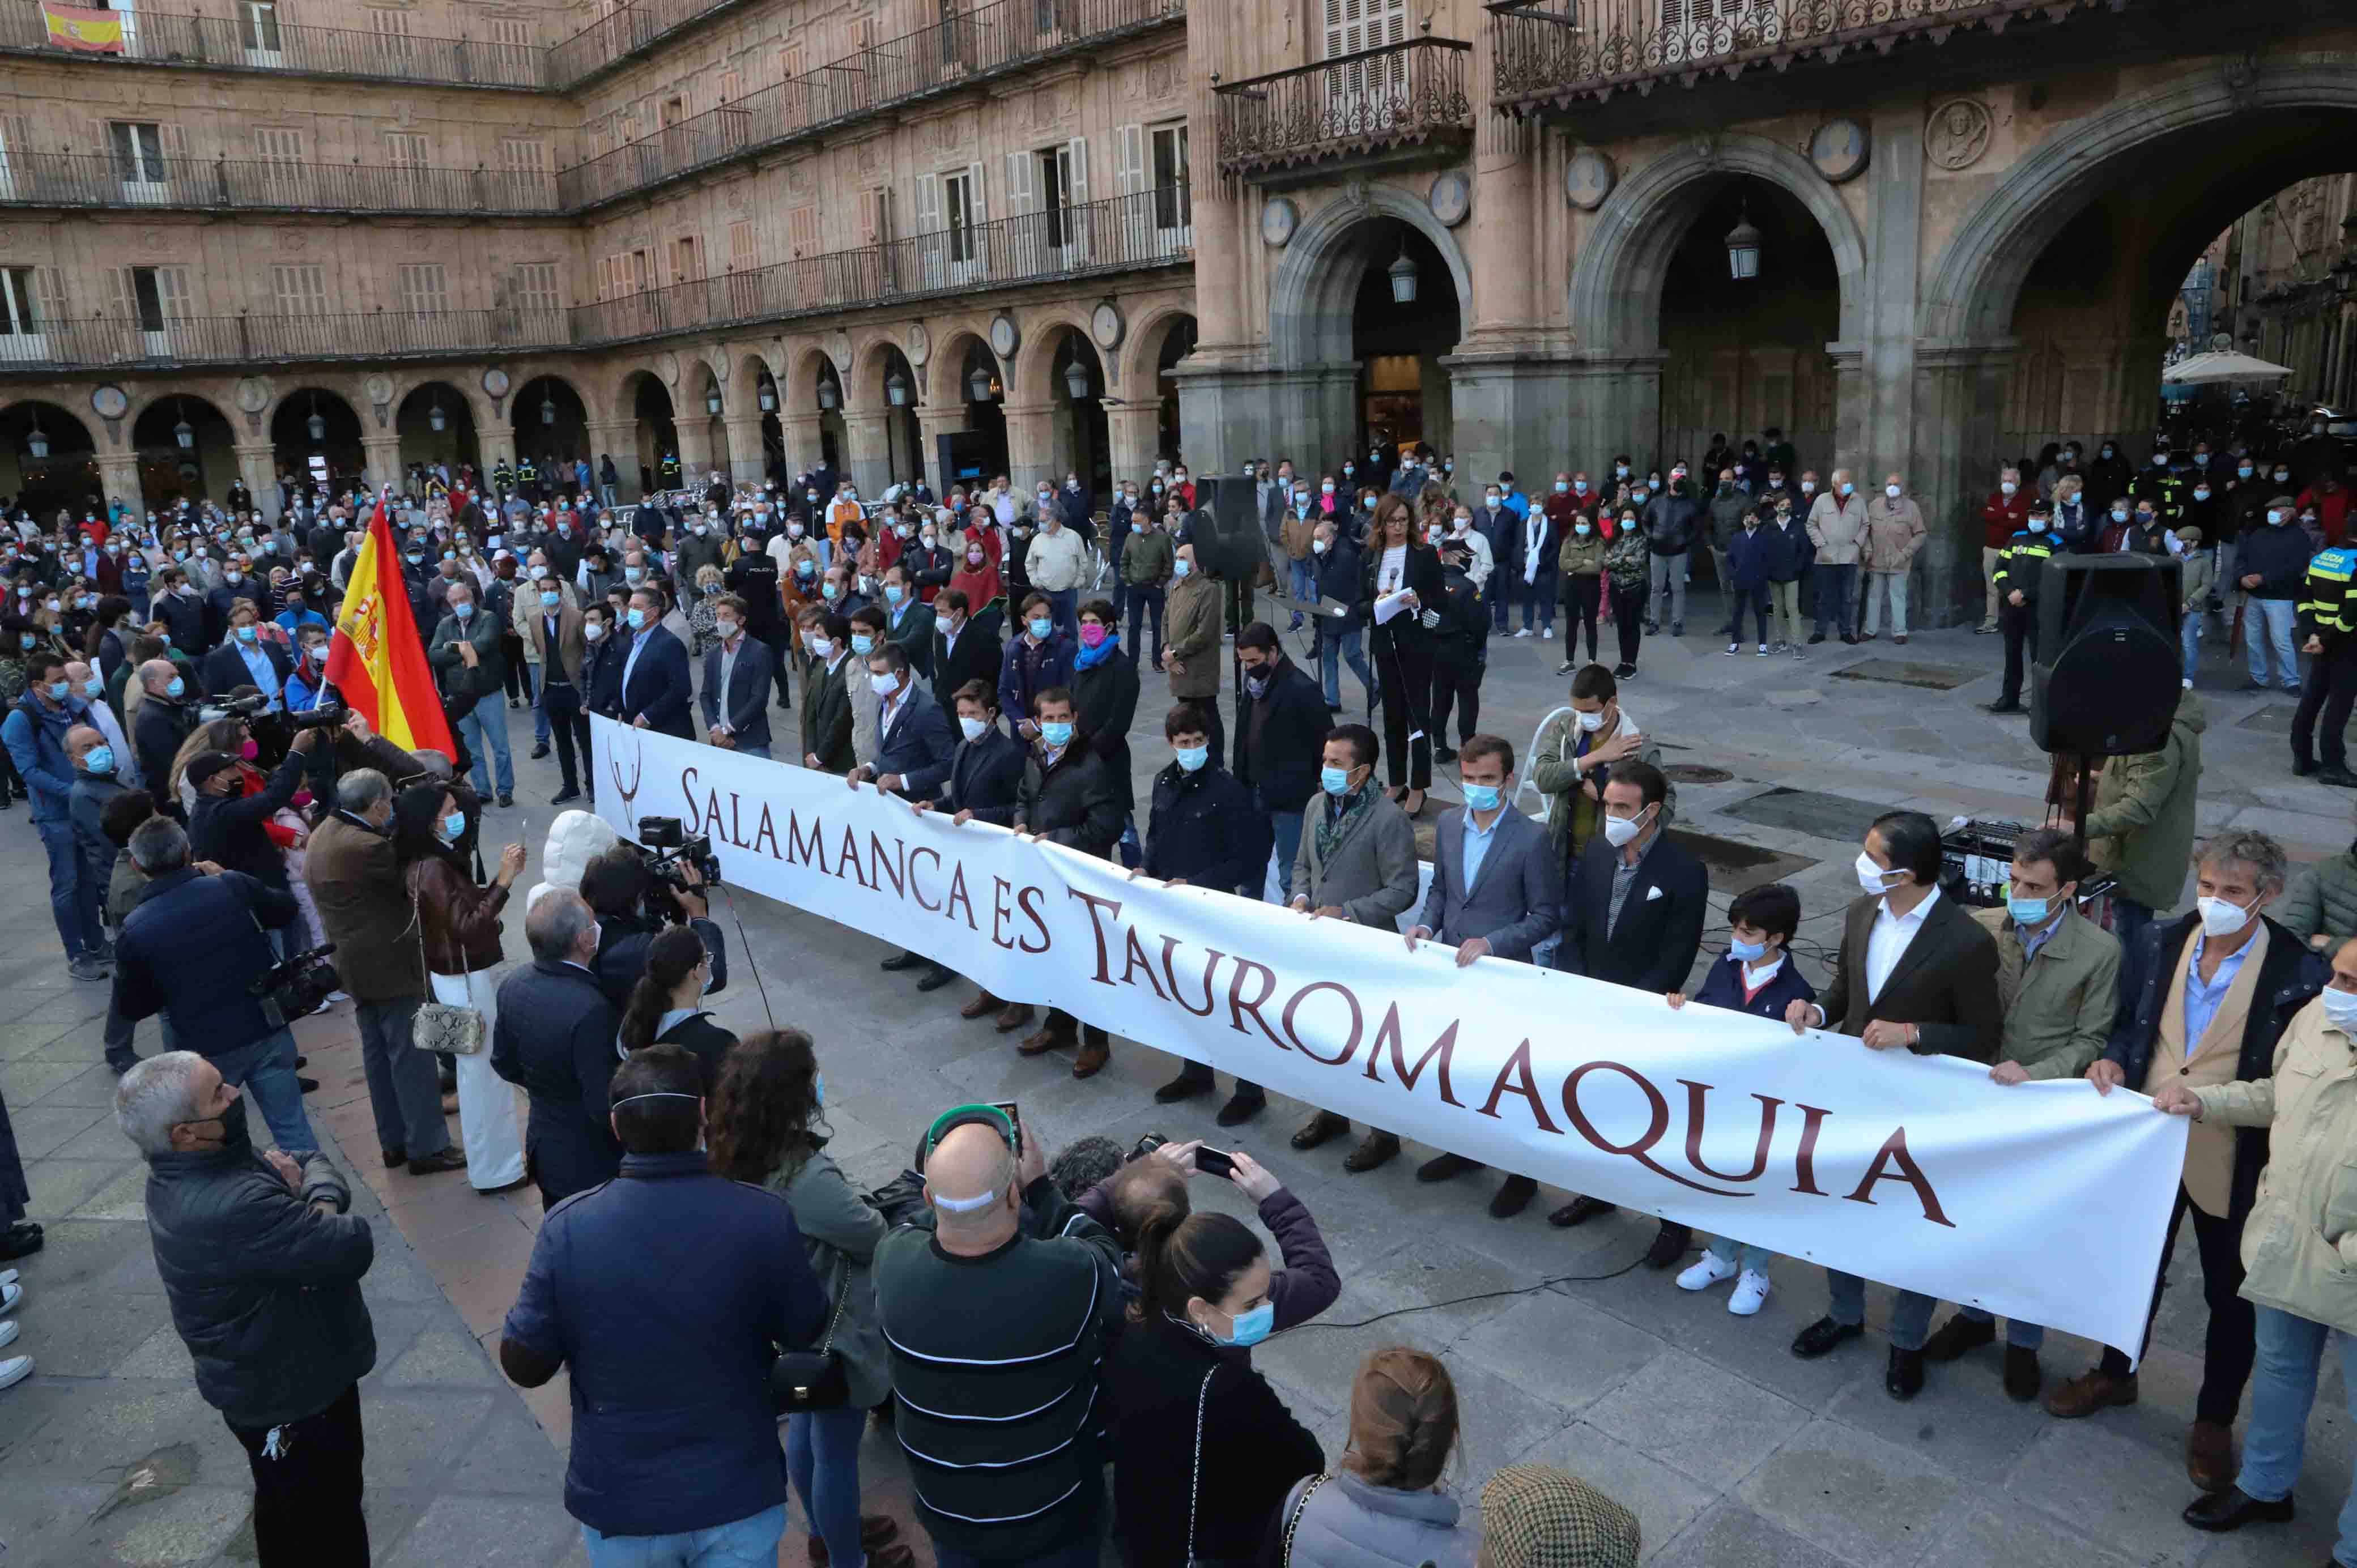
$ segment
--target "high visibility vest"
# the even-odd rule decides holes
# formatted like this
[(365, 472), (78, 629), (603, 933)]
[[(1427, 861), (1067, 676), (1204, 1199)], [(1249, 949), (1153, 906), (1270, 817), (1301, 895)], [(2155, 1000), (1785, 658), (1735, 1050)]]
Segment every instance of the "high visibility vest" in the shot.
[(2025, 530), (2013, 534), (2001, 557), (1995, 575), (2000, 596), (2018, 589), (2027, 599), (2035, 599), (2043, 563), (2061, 547), (2061, 541), (2054, 532)]
[(2357, 548), (2337, 547), (2324, 551), (2310, 560), (2305, 581), (2305, 596), (2297, 611), (2301, 621), (2313, 630), (2347, 635), (2357, 628)]

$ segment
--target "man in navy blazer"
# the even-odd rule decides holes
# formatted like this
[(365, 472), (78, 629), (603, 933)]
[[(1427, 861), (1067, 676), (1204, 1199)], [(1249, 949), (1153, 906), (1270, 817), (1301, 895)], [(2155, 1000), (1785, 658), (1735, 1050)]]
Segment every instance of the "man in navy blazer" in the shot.
[[(1442, 816), (1437, 827), (1431, 886), (1418, 923), (1405, 935), (1410, 950), (1423, 939), (1456, 945), (1459, 968), (1484, 955), (1528, 961), (1534, 948), (1560, 928), (1563, 889), (1545, 825), (1513, 809), (1514, 755), (1510, 743), (1495, 736), (1475, 735), (1460, 748), (1459, 768), (1467, 805)], [(1490, 1206), (1494, 1218), (1510, 1218), (1526, 1206), (1537, 1185), (1528, 1177), (1509, 1176)], [(1442, 1154), (1418, 1169), (1419, 1181), (1440, 1181), (1480, 1167), (1479, 1162), (1453, 1154)]]
[[(931, 800), (918, 799), (919, 811), (933, 807), (958, 811), (962, 822), (969, 812), (1010, 808), (1018, 801), (1029, 756), (1028, 749), (999, 727), (995, 687), (987, 679), (972, 679), (953, 693), (962, 739), (956, 746), (948, 774)], [(981, 988), (959, 1012), (968, 1020), (996, 1012), (1002, 1015), (998, 1029), (1004, 1034), (1028, 1022), (1034, 1014), (1030, 1004), (1009, 1004)], [(919, 988), (933, 991), (954, 976), (942, 966), (930, 964)], [(899, 961), (884, 961), (888, 969)]]
[[(1661, 994), (1683, 990), (1698, 952), (1707, 910), (1707, 874), (1700, 862), (1665, 837), (1668, 782), (1657, 767), (1634, 758), (1614, 764), (1603, 793), (1601, 830), (1590, 838), (1573, 873), (1555, 967), (1567, 972)], [(1646, 1259), (1650, 1265), (1663, 1269), (1683, 1256), (1692, 1238), (1689, 1227), (1663, 1220)], [(1549, 1216), (1552, 1223), (1568, 1228), (1617, 1207), (1581, 1194)]]
[(617, 686), (618, 715), (623, 722), (693, 740), (692, 694), (688, 654), (677, 637), (659, 624), (664, 609), (659, 596), (642, 588), (630, 596), (625, 618), (630, 626), (630, 640), (624, 649)]
[(866, 674), (879, 700), (874, 756), (847, 775), (851, 784), (870, 782), (909, 800), (930, 800), (949, 777), (957, 748), (957, 736), (931, 693), (918, 680), (906, 649), (889, 641), (877, 644), (864, 660)]
[(200, 672), (207, 693), (221, 696), (239, 685), (253, 685), (271, 698), (270, 707), (283, 710), (285, 683), (294, 671), (293, 660), (281, 645), (260, 638), (258, 615), (251, 602), (242, 600), (229, 619), (228, 635), (223, 642), (206, 656)]
[(715, 622), (719, 639), (706, 651), (700, 703), (708, 737), (713, 745), (766, 759), (771, 757), (771, 737), (767, 716), (768, 696), (776, 661), (770, 648), (747, 631), (748, 606), (734, 594), (721, 594), (715, 601)]

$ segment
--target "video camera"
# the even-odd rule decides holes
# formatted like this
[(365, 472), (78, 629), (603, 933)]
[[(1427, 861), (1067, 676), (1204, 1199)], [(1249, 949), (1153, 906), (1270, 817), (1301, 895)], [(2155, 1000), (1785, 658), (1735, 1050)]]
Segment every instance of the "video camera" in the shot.
[(283, 1027), (326, 1006), (328, 998), (341, 989), (341, 982), (328, 957), (337, 950), (332, 942), (287, 957), (251, 982), (248, 993), (261, 1001), (265, 1015), (275, 1026)]
[[(637, 822), (641, 864), (651, 881), (641, 912), (651, 920), (678, 923), (684, 918), (671, 894), (673, 890), (707, 895), (721, 885), (721, 869), (707, 834), (688, 835), (680, 818), (644, 815)], [(690, 883), (685, 872), (692, 865), (703, 879), (701, 888)]]

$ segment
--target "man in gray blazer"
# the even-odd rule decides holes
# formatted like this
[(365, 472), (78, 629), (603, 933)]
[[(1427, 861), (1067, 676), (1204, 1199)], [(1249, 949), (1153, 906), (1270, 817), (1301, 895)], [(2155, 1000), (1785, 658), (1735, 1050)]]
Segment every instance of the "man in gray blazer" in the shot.
[[(1484, 955), (1529, 961), (1534, 948), (1561, 929), (1563, 884), (1545, 826), (1512, 808), (1514, 756), (1510, 743), (1494, 736), (1478, 735), (1463, 743), (1458, 768), (1467, 805), (1444, 815), (1437, 824), (1432, 883), (1419, 922), (1405, 935), (1411, 951), (1422, 939), (1457, 945), (1459, 968)], [(1508, 1176), (1489, 1208), (1493, 1218), (1509, 1219), (1525, 1208), (1537, 1187), (1530, 1177)], [(1418, 1180), (1435, 1183), (1480, 1167), (1480, 1163), (1454, 1154), (1442, 1154), (1417, 1169)]]
[[(1412, 906), (1420, 882), (1413, 824), (1401, 808), (1372, 782), (1380, 746), (1371, 727), (1344, 724), (1330, 730), (1324, 742), (1320, 792), (1307, 804), (1294, 872), (1292, 908), (1316, 918), (1342, 918), (1385, 931), (1395, 931), (1398, 918)], [(1366, 1138), (1346, 1156), (1343, 1168), (1355, 1174), (1377, 1168), (1399, 1154), (1397, 1135), (1372, 1127)], [(1291, 1137), (1292, 1147), (1307, 1151), (1350, 1131), (1347, 1118), (1320, 1110)]]

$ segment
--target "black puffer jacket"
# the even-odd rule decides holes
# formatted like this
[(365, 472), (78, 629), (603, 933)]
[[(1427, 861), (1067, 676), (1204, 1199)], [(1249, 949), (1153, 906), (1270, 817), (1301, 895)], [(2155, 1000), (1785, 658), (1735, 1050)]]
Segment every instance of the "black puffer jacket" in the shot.
[[(306, 1193), (296, 1196), (251, 1145), (242, 1140), (224, 1149), (151, 1156), (145, 1200), (151, 1240), (177, 1330), (192, 1355), (199, 1394), (237, 1426), (267, 1427), (316, 1414), (373, 1367), (377, 1347), (359, 1282), (372, 1263), (374, 1240), (365, 1219), (345, 1214), (350, 1191), (330, 1160), (316, 1152), (302, 1157)], [(334, 1200), (338, 1214), (323, 1215), (310, 1206), (321, 1197)]]
[(1694, 494), (1690, 485), (1679, 481), (1649, 502), (1642, 515), (1642, 525), (1652, 554), (1672, 555), (1687, 552), (1694, 542), (1703, 505)]

